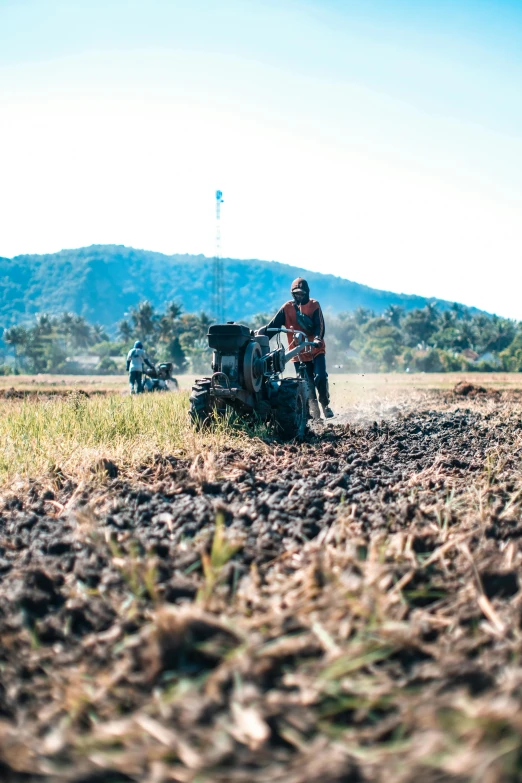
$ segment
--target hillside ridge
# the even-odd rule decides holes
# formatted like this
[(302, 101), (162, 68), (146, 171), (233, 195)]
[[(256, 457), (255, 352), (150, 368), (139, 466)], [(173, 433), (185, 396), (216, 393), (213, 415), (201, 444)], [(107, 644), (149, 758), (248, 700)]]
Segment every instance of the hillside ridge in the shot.
[[(201, 254), (166, 254), (119, 245), (93, 245), (89, 247), (62, 250), (52, 254), (17, 256), (11, 259), (0, 257), (0, 323), (3, 327), (32, 319), (36, 313), (71, 311), (110, 328), (141, 300), (148, 299), (158, 308), (173, 300), (181, 304), (186, 312), (210, 311), (212, 259)], [(336, 313), (362, 307), (381, 313), (390, 305), (400, 305), (407, 311), (435, 302), (442, 311), (452, 306), (452, 302), (431, 297), (395, 293), (369, 287), (335, 275), (312, 271), (276, 261), (225, 258), (226, 319), (242, 320), (260, 312), (272, 313), (289, 297), (290, 282), (296, 277), (304, 276), (309, 280), (313, 297), (320, 300), (326, 312)]]

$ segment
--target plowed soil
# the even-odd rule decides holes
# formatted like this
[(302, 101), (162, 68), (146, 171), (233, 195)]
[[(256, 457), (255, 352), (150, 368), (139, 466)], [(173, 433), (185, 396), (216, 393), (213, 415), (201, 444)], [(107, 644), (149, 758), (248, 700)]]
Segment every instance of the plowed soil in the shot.
[(489, 783), (522, 779), (522, 651), (520, 571), (522, 559), (522, 409), (516, 392), (424, 393), (422, 404), (396, 406), (375, 420), (349, 419), (311, 434), (305, 444), (254, 443), (251, 451), (201, 455), (194, 461), (159, 458), (142, 473), (139, 484), (124, 483), (112, 463), (98, 465), (98, 483), (76, 486), (72, 483), (34, 484), (29, 493), (12, 491), (5, 496), (0, 518), (0, 779), (6, 781), (144, 781), (290, 783), (485, 781)]

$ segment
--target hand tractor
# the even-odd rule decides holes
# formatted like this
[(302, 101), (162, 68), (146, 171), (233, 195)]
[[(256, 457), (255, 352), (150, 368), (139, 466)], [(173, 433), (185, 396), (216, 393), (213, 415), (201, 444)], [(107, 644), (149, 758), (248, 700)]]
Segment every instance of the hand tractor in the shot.
[[(202, 426), (233, 411), (240, 416), (252, 416), (274, 426), (276, 433), (284, 440), (303, 439), (309, 415), (309, 389), (304, 370), (295, 378), (281, 378), (286, 363), (295, 356), (310, 349), (314, 344), (308, 341), (304, 333), (283, 328), (268, 330), (278, 335), (276, 350), (270, 350), (269, 336), (256, 334), (243, 324), (231, 323), (211, 325), (207, 334), (209, 346), (213, 351), (212, 364), (213, 376), (199, 379), (192, 388), (190, 399), (190, 416), (194, 424)], [(280, 333), (291, 331), (298, 345), (289, 351), (281, 346)]]
[(143, 386), (145, 392), (168, 391), (176, 391), (180, 388), (177, 379), (172, 376), (173, 363), (169, 362), (165, 362), (160, 364), (152, 370), (150, 369), (145, 370), (146, 377)]

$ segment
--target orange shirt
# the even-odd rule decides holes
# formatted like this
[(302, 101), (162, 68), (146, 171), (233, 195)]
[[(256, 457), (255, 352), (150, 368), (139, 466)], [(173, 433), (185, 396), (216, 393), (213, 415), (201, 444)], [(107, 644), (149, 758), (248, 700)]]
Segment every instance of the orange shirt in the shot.
[[(311, 361), (315, 356), (325, 353), (324, 334), (324, 321), (319, 301), (310, 298), (306, 304), (299, 305), (300, 312), (312, 319), (316, 320), (319, 319), (319, 329), (318, 334), (305, 329), (298, 323), (295, 302), (292, 300), (286, 303), (283, 307), (286, 328), (304, 332), (308, 340), (312, 341), (318, 336), (322, 341), (321, 345), (310, 349), (306, 349), (300, 353), (298, 357), (294, 357), (291, 361)], [(297, 344), (291, 335), (287, 335), (290, 350)]]

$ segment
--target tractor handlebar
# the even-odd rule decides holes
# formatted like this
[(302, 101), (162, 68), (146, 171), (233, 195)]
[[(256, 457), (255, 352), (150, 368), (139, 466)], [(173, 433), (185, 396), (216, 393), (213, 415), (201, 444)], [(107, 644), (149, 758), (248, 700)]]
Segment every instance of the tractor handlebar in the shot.
[(285, 361), (288, 361), (294, 357), (298, 355), (307, 349), (314, 347), (317, 347), (315, 343), (308, 341), (304, 341), (295, 347), (285, 352)]
[(318, 347), (316, 341), (309, 341), (306, 334), (300, 330), (290, 329), (283, 327), (279, 328), (274, 328), (266, 329), (267, 333), (282, 333), (292, 334), (297, 340), (297, 345), (293, 348), (285, 351), (285, 362), (305, 351), (314, 347)]
[(297, 343), (293, 348), (284, 351), (284, 363), (285, 363), (302, 353), (308, 351), (312, 348), (317, 347), (317, 343), (314, 341), (309, 341), (306, 334), (299, 330), (289, 329), (285, 327), (278, 328), (271, 328), (263, 330), (266, 334), (270, 333), (274, 334), (283, 332), (292, 335)]
[(266, 329), (267, 332), (278, 333), (284, 333), (291, 334), (298, 337), (301, 341), (306, 341), (307, 338), (305, 333), (299, 330), (291, 329), (284, 327), (274, 328)]

